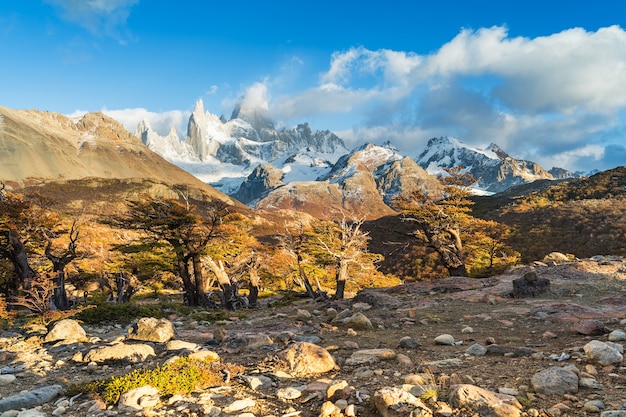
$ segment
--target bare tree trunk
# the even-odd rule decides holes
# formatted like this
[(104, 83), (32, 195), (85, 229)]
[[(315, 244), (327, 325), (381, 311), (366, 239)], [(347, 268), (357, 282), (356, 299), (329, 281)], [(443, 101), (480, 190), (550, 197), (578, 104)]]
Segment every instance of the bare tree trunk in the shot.
[(30, 267), (25, 246), (20, 239), (16, 231), (10, 229), (7, 231), (8, 251), (9, 257), (14, 267), (16, 274), (17, 281), (15, 281), (11, 284), (9, 290), (16, 295), (20, 286), (23, 285), (28, 288), (30, 286), (30, 282), (35, 276), (34, 270)]
[(185, 303), (190, 306), (199, 306), (198, 301), (196, 293), (196, 288), (193, 282), (192, 282), (188, 264), (188, 259), (185, 257), (179, 257), (177, 260), (178, 268), (178, 272), (183, 282), (183, 286), (185, 293), (184, 297)]
[(260, 282), (260, 278), (258, 272), (258, 265), (254, 263), (251, 267), (249, 271), (250, 283), (249, 304), (252, 307), (256, 307), (259, 290)]
[(196, 298), (198, 301), (198, 305), (203, 306), (207, 306), (208, 304), (207, 292), (209, 291), (209, 280), (205, 277), (203, 273), (203, 269), (200, 258), (197, 256), (192, 257), (192, 261), (194, 276), (194, 289), (196, 294)]
[(233, 286), (229, 276), (228, 275), (222, 262), (216, 263), (210, 256), (205, 256), (204, 260), (211, 270), (215, 275), (222, 290), (224, 297), (223, 296), (224, 304), (224, 308), (232, 309), (232, 300), (234, 299), (235, 295)]
[(54, 283), (54, 289), (52, 298), (51, 302), (52, 302), (56, 309), (63, 310), (69, 310), (69, 302), (67, 296), (65, 288), (65, 273), (62, 269), (62, 271), (54, 271), (55, 275), (53, 279)]
[(337, 285), (336, 292), (334, 298), (337, 299), (344, 299), (344, 294), (346, 282), (348, 275), (348, 263), (345, 259), (341, 259), (339, 262), (336, 275), (336, 279)]
[(310, 298), (315, 299), (315, 294), (311, 284), (304, 270), (302, 256), (299, 252), (297, 256), (298, 269), (299, 275), (301, 280), (305, 287), (305, 289), (307, 293)]

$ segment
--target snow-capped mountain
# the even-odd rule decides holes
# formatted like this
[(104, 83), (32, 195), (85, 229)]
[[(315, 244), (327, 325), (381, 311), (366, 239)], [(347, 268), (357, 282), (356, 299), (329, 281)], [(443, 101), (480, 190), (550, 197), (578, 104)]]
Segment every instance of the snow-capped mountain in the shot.
[[(334, 219), (352, 215), (374, 218), (395, 213), (391, 208), (393, 198), (397, 195), (418, 189), (426, 193), (440, 193), (442, 189), (441, 183), (416, 164), (411, 158), (402, 155), (388, 143), (382, 146), (367, 143), (340, 158), (328, 173), (314, 181), (291, 182), (286, 184), (275, 183), (275, 188), (263, 192), (264, 196), (254, 206), (263, 209), (294, 209), (307, 212), (318, 217)], [(261, 183), (258, 176), (248, 178), (244, 184), (257, 180), (257, 184)]]
[[(413, 159), (400, 152), (388, 142), (383, 145), (364, 144), (349, 152), (340, 138), (328, 130), (313, 132), (308, 124), (301, 124), (291, 129), (277, 129), (269, 117), (267, 109), (240, 104), (235, 107), (229, 120), (205, 111), (203, 102), (199, 99), (189, 119), (186, 137), (181, 140), (173, 129), (165, 136), (159, 136), (145, 121), (138, 126), (137, 134), (147, 146), (167, 159), (223, 192), (252, 207), (269, 208), (301, 208), (311, 206), (311, 210), (325, 214), (345, 210), (382, 215), (389, 212), (394, 197), (400, 193), (417, 189), (427, 193), (441, 193), (441, 185), (433, 176), (445, 174), (444, 168), (462, 166), (476, 178), (475, 189), (480, 192), (495, 193), (517, 185), (540, 179), (556, 179), (575, 175), (555, 167), (550, 173), (534, 162), (514, 159), (494, 143), (483, 149), (469, 146), (452, 137), (431, 138), (422, 151)], [(319, 208), (323, 204), (334, 208), (326, 210)]]
[(246, 107), (241, 105), (235, 107), (230, 120), (226, 120), (204, 110), (203, 102), (199, 99), (189, 119), (186, 137), (182, 141), (173, 130), (167, 136), (161, 136), (150, 128), (148, 122), (142, 122), (138, 127), (136, 133), (148, 147), (182, 168), (192, 173), (202, 180), (229, 194), (235, 193), (246, 176), (252, 173), (255, 168), (269, 162), (282, 169), (288, 181), (308, 179), (313, 179), (327, 171), (338, 158), (348, 152), (342, 140), (330, 131), (320, 131), (312, 132), (308, 124), (302, 124), (293, 129), (276, 129), (263, 109)]
[[(505, 152), (497, 145), (492, 143), (485, 149), (475, 148), (467, 145), (452, 137), (431, 138), (423, 151), (416, 156), (416, 162), (433, 175), (444, 174), (444, 168), (463, 166), (465, 172), (472, 174), (476, 180), (475, 188), (486, 192), (495, 193), (503, 191), (513, 186), (531, 182), (540, 179), (555, 180), (554, 176), (539, 165), (531, 161), (514, 159)], [(567, 175), (564, 169), (559, 175)]]

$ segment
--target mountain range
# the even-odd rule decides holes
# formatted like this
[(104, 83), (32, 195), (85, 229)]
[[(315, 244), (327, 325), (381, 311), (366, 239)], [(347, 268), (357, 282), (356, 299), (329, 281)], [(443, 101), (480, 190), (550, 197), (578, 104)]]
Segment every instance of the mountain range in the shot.
[(177, 184), (258, 209), (287, 209), (305, 212), (320, 218), (337, 219), (347, 215), (375, 218), (393, 214), (392, 203), (395, 196), (415, 189), (435, 195), (443, 190), (436, 176), (443, 174), (446, 167), (461, 166), (476, 178), (475, 189), (478, 193), (491, 194), (540, 179), (551, 180), (574, 177), (563, 169), (545, 170), (534, 162), (514, 159), (494, 143), (484, 149), (473, 148), (452, 137), (433, 138), (413, 157), (402, 153), (389, 142), (380, 145), (366, 143), (351, 150), (347, 149), (343, 140), (328, 130), (314, 132), (306, 122), (294, 128), (276, 128), (264, 109), (236, 106), (228, 120), (205, 111), (202, 101), (198, 101), (189, 119), (186, 137), (182, 141), (173, 128), (166, 136), (158, 135), (146, 121), (140, 123), (134, 135), (125, 130), (121, 124), (101, 113), (90, 113), (75, 119), (51, 112), (11, 110), (0, 106), (0, 179), (6, 183), (21, 186), (49, 180), (69, 180), (90, 177), (127, 179), (147, 178), (169, 184)]
[(477, 180), (473, 187), (477, 193), (491, 194), (540, 179), (553, 180), (580, 176), (556, 167), (548, 171), (535, 162), (513, 158), (497, 145), (492, 143), (485, 149), (471, 147), (452, 137), (431, 138), (424, 148), (413, 155), (403, 154), (389, 142), (379, 145), (367, 143), (351, 150), (347, 149), (343, 140), (328, 130), (313, 132), (307, 123), (289, 129), (285, 128), (277, 129), (265, 109), (237, 105), (228, 120), (204, 110), (203, 102), (199, 99), (189, 119), (186, 137), (181, 140), (173, 129), (167, 136), (160, 136), (144, 121), (138, 127), (136, 133), (149, 148), (218, 189), (253, 208), (282, 208), (304, 210), (314, 214), (335, 217), (343, 211), (368, 216), (379, 216), (391, 213), (390, 203), (397, 194), (416, 188), (433, 193), (441, 192), (441, 187), (433, 176), (445, 174), (445, 168), (461, 166)]

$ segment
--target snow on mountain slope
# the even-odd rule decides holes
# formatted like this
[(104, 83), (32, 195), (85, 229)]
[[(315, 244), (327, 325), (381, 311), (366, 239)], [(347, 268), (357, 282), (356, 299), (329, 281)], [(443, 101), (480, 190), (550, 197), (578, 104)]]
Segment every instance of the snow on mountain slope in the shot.
[(550, 173), (532, 161), (518, 160), (511, 157), (499, 147), (493, 143), (484, 149), (480, 149), (466, 145), (454, 137), (440, 137), (430, 139), (425, 148), (416, 158), (417, 163), (433, 175), (445, 175), (445, 168), (464, 166), (463, 172), (472, 174), (476, 180), (475, 187), (477, 193), (494, 193), (502, 191), (513, 186), (534, 181), (540, 179), (555, 179)]
[(172, 130), (167, 136), (161, 136), (152, 130), (147, 122), (143, 122), (139, 125), (136, 133), (149, 148), (206, 182), (228, 194), (235, 193), (246, 176), (250, 175), (257, 166), (270, 162), (283, 170), (288, 181), (313, 179), (325, 174), (339, 157), (347, 152), (343, 141), (330, 131), (322, 131), (312, 132), (308, 124), (299, 125), (293, 129), (276, 130), (263, 109), (254, 109), (237, 106), (228, 121), (204, 110), (203, 101), (198, 100), (188, 122), (188, 132), (183, 141)]

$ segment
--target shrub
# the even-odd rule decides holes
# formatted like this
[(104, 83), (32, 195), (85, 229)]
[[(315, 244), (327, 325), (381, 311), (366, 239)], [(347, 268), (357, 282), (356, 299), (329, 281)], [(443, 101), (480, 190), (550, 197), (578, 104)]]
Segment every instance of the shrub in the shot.
[(203, 361), (187, 358), (180, 358), (170, 363), (150, 370), (137, 369), (127, 374), (117, 377), (113, 377), (84, 384), (73, 384), (66, 391), (66, 396), (72, 396), (81, 393), (88, 393), (100, 398), (108, 404), (118, 403), (120, 395), (133, 389), (148, 385), (157, 388), (162, 397), (178, 394), (185, 395), (193, 392), (196, 388), (204, 389), (229, 383), (232, 377), (242, 374), (244, 369), (242, 366), (219, 362), (211, 362), (207, 359)]

